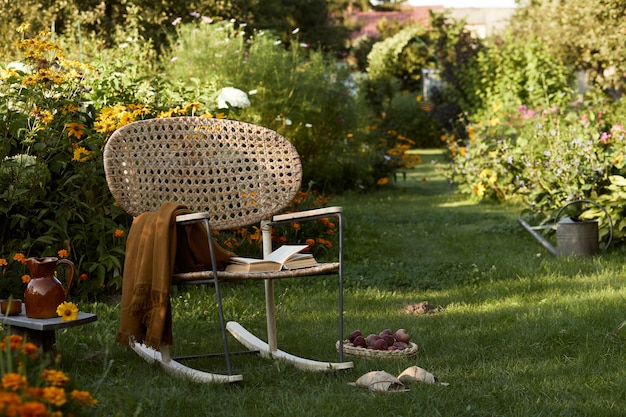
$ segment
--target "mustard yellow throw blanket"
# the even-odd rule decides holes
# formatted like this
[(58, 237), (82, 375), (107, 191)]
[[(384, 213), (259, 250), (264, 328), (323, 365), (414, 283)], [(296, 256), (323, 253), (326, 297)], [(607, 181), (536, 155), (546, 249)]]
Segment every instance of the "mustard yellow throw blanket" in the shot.
[[(177, 228), (175, 220), (178, 215), (191, 213), (184, 205), (166, 201), (158, 211), (142, 213), (134, 219), (127, 239), (123, 277), (120, 328), (116, 338), (117, 343), (127, 344), (132, 340), (156, 349), (162, 344), (170, 345), (173, 343), (170, 298), (171, 275), (174, 271), (183, 272), (211, 269), (211, 262), (206, 229), (202, 223)], [(214, 244), (218, 269), (223, 270), (233, 254)]]

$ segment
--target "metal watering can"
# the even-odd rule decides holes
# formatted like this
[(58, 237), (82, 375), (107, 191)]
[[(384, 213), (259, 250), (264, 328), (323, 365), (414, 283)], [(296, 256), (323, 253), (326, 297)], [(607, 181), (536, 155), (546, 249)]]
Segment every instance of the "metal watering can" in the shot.
[[(530, 226), (527, 222), (520, 218), (517, 220), (541, 245), (553, 255), (558, 256), (578, 256), (583, 257), (592, 256), (598, 254), (600, 250), (598, 227), (598, 222), (594, 221), (582, 221), (574, 217), (565, 217), (561, 220), (561, 215), (566, 207), (573, 204), (586, 203), (590, 203), (601, 209), (605, 214), (608, 220), (610, 228), (603, 251), (607, 249), (611, 242), (613, 234), (613, 223), (607, 211), (600, 205), (590, 200), (575, 200), (565, 205), (558, 211), (553, 225), (535, 226)], [(557, 246), (555, 247), (546, 239), (536, 231), (540, 229), (551, 229), (556, 231)]]

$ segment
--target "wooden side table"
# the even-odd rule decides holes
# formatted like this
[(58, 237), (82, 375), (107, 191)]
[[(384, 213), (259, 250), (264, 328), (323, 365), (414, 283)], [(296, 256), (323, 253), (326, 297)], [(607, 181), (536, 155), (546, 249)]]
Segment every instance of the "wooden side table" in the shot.
[(77, 320), (68, 321), (61, 321), (60, 317), (55, 318), (41, 319), (30, 318), (26, 316), (24, 303), (22, 306), (22, 314), (11, 316), (0, 315), (0, 323), (5, 326), (9, 326), (11, 333), (26, 337), (28, 341), (37, 345), (44, 353), (54, 351), (56, 342), (55, 330), (84, 325), (97, 320), (97, 316), (91, 313), (79, 312)]

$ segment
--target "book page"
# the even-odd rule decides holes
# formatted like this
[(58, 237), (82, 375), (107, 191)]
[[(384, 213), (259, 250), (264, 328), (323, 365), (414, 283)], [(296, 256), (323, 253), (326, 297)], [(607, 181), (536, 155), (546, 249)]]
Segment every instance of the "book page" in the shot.
[(277, 249), (265, 258), (264, 260), (276, 261), (282, 264), (291, 256), (295, 254), (308, 247), (308, 245), (284, 245)]

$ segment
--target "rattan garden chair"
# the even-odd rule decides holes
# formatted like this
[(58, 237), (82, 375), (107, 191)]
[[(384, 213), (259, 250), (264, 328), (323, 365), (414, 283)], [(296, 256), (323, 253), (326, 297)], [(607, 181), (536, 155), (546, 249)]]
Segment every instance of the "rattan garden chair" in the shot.
[[(340, 345), (338, 362), (314, 361), (278, 350), (273, 280), (277, 279), (338, 274), (338, 339), (342, 344), (343, 324), (343, 274), (342, 211), (339, 206), (278, 215), (291, 202), (301, 186), (302, 169), (298, 153), (292, 144), (273, 130), (239, 121), (194, 117), (176, 117), (135, 121), (115, 131), (106, 143), (104, 151), (104, 167), (109, 188), (116, 202), (132, 216), (158, 209), (166, 201), (180, 202), (194, 213), (176, 217), (176, 223), (182, 225), (202, 221), (210, 237), (212, 231), (230, 230), (260, 223), (263, 239), (263, 254), (272, 252), (272, 227), (279, 224), (333, 217), (337, 217), (339, 245), (337, 262), (323, 263), (313, 267), (275, 272), (238, 273), (218, 271), (213, 261), (212, 270), (173, 274), (172, 285), (193, 284), (213, 284), (215, 289), (228, 375), (193, 369), (171, 357), (168, 346), (162, 345), (158, 351), (139, 343), (130, 343), (132, 348), (146, 360), (160, 362), (167, 371), (199, 381), (232, 382), (241, 380), (243, 376), (232, 372), (227, 330), (247, 348), (258, 353), (263, 357), (283, 360), (305, 370), (331, 370), (350, 369), (354, 364), (343, 361), (343, 350)], [(268, 341), (263, 341), (250, 333), (236, 321), (225, 322), (219, 283), (234, 280), (258, 280), (264, 282)], [(213, 245), (206, 243), (214, 260)]]

